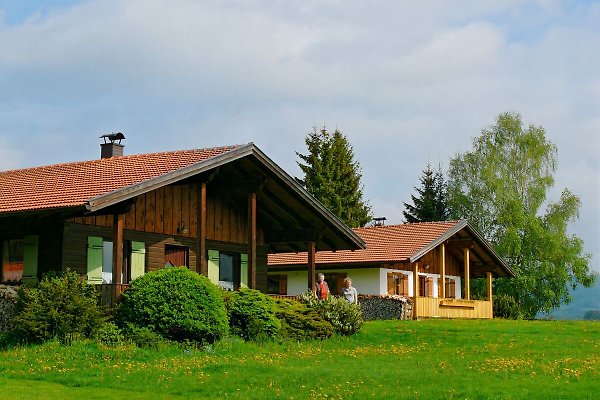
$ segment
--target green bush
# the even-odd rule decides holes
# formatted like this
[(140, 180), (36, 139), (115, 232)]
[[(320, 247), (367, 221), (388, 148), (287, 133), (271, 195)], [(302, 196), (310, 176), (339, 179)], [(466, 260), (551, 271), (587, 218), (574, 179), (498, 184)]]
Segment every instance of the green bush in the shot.
[(494, 317), (510, 319), (523, 319), (523, 315), (515, 299), (511, 296), (504, 294), (495, 294), (493, 297), (493, 309)]
[(301, 302), (289, 300), (277, 300), (276, 315), (281, 322), (280, 337), (284, 339), (298, 340), (325, 339), (331, 337), (334, 332), (332, 324), (324, 319), (317, 311), (308, 307)]
[(121, 300), (116, 309), (115, 320), (119, 326), (124, 327), (147, 328), (167, 339), (178, 341), (189, 340), (204, 343), (213, 343), (227, 334), (228, 328), (227, 316), (219, 288), (210, 282), (208, 278), (183, 267), (164, 269), (148, 273), (132, 282), (131, 286), (122, 295)]
[[(159, 350), (160, 346), (166, 343), (165, 339), (158, 333), (152, 330), (147, 327), (140, 327), (130, 324), (128, 324), (123, 330), (125, 338), (130, 342), (141, 348), (146, 348), (150, 349)], [(185, 339), (184, 342), (188, 342)]]
[(24, 287), (18, 292), (17, 309), (15, 320), (15, 331), (27, 342), (40, 342), (55, 338), (59, 339), (63, 344), (79, 338), (90, 338), (103, 323), (106, 318), (103, 311), (98, 305), (98, 294), (94, 287), (81, 280), (76, 272), (68, 270), (58, 276), (51, 277), (47, 276), (42, 279), (37, 287)]
[(343, 335), (352, 335), (360, 330), (364, 322), (360, 305), (347, 303), (346, 298), (331, 296), (324, 300), (317, 299), (312, 292), (308, 292), (299, 296), (299, 300), (318, 313), (333, 326), (334, 332)]
[(111, 322), (108, 322), (99, 327), (99, 328), (96, 332), (95, 337), (96, 341), (101, 344), (107, 346), (115, 347), (120, 345), (124, 343), (124, 337), (122, 332), (117, 325)]
[(281, 323), (275, 315), (275, 302), (268, 296), (256, 290), (244, 288), (234, 294), (229, 317), (231, 332), (247, 340), (257, 341), (270, 340), (274, 338), (278, 335)]

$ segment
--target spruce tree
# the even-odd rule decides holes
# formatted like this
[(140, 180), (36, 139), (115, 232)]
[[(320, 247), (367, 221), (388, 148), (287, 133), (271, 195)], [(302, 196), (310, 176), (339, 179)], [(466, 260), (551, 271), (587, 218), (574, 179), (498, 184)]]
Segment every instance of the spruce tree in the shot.
[(405, 210), (403, 213), (407, 223), (434, 221), (442, 221), (447, 220), (449, 215), (446, 198), (446, 183), (440, 166), (437, 172), (433, 171), (430, 164), (427, 165), (420, 179), (421, 187), (413, 187), (419, 196), (411, 195), (413, 205), (404, 202)]
[(372, 219), (370, 206), (367, 201), (363, 201), (363, 188), (360, 181), (362, 176), (360, 172), (360, 165), (354, 158), (353, 148), (345, 136), (337, 128), (332, 135), (324, 128), (318, 131), (316, 127), (304, 138), (308, 150), (307, 154), (296, 153), (301, 160), (298, 164), (304, 175), (304, 179), (297, 179), (309, 192), (334, 214), (350, 227), (362, 227)]

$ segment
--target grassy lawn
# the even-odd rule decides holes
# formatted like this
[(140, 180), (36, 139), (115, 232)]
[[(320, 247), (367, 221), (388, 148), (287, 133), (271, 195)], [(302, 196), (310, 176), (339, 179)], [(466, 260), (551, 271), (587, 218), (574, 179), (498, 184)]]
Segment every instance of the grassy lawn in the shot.
[(284, 399), (600, 399), (600, 323), (561, 321), (468, 321), (430, 320), (426, 321), (380, 321), (367, 323), (360, 333), (350, 338), (336, 338), (324, 342), (252, 344), (230, 339), (202, 351), (188, 350), (173, 346), (156, 351), (132, 347), (100, 348), (94, 343), (79, 343), (66, 347), (53, 343), (0, 352), (0, 391), (2, 399), (102, 399), (177, 399), (181, 398)]

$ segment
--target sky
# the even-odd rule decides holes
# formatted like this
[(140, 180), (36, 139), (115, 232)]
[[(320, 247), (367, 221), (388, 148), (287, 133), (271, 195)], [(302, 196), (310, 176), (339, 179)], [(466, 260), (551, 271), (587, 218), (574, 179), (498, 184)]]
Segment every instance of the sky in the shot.
[(600, 1), (516, 0), (390, 1), (130, 0), (38, 0), (0, 0), (0, 170), (99, 158), (99, 135), (119, 131), (125, 133), (125, 154), (208, 147), (253, 142), (291, 175), (300, 176), (295, 151), (305, 152), (304, 137), (315, 126), (341, 130), (351, 142), (362, 169), (364, 192), (376, 216), (386, 216), (388, 223), (402, 223), (403, 202), (408, 202), (427, 162), (447, 168), (449, 158), (471, 149), (472, 140), (502, 112), (519, 112), (526, 123), (544, 127), (549, 140), (557, 145), (559, 161), (555, 186), (549, 194), (549, 201), (557, 200), (565, 187), (581, 197), (580, 218), (571, 225), (570, 232), (582, 238), (595, 270), (600, 269)]

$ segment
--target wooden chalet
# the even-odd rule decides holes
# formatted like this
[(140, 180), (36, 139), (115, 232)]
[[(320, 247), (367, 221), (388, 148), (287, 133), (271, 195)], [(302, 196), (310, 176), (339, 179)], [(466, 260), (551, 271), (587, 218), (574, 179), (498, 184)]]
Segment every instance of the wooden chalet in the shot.
[[(492, 318), (492, 277), (511, 277), (515, 274), (483, 237), (466, 220), (454, 221), (406, 224), (389, 226), (378, 226), (353, 229), (364, 241), (367, 247), (361, 250), (325, 251), (318, 252), (312, 261), (307, 253), (269, 254), (269, 292), (281, 295), (297, 295), (305, 290), (303, 283), (306, 279), (306, 264), (314, 264), (315, 271), (324, 273), (331, 290), (335, 293), (341, 290), (344, 278), (351, 277), (360, 295), (397, 295), (413, 298), (413, 317), (474, 318)], [(470, 293), (470, 278), (487, 278), (487, 300), (472, 300)]]
[[(253, 144), (224, 147), (123, 156), (122, 134), (107, 135), (100, 159), (0, 172), (0, 259), (2, 263), (1, 282), (36, 281), (46, 272), (70, 268), (81, 274), (90, 283), (100, 285), (113, 301), (131, 280), (149, 271), (171, 266), (186, 266), (209, 277), (215, 283), (232, 290), (245, 286), (267, 292), (267, 253), (302, 251), (328, 251), (364, 249), (363, 240), (310, 195), (293, 179)], [(309, 274), (304, 287), (312, 286), (315, 275)]]

